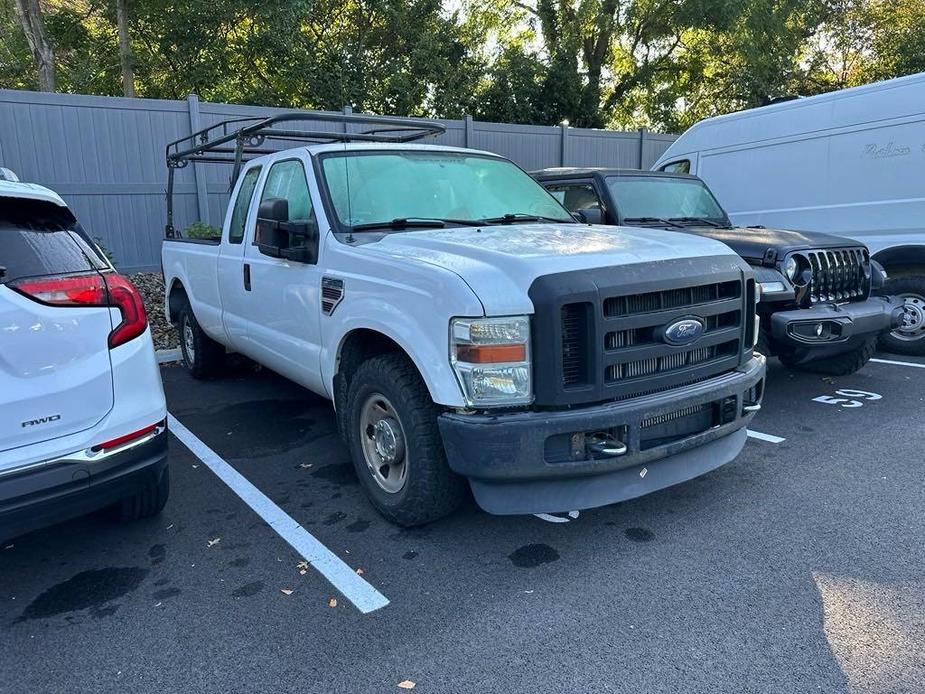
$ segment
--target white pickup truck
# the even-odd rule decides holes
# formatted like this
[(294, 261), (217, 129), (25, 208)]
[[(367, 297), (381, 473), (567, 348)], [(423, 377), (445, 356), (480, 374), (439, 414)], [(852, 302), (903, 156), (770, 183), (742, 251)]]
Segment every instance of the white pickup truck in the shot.
[(386, 518), (403, 525), (423, 524), (451, 512), (463, 498), (466, 480), (481, 508), (499, 514), (567, 511), (618, 502), (692, 478), (733, 460), (744, 446), (747, 422), (760, 407), (766, 360), (754, 352), (756, 287), (750, 267), (723, 244), (702, 237), (650, 229), (592, 226), (577, 221), (537, 183), (510, 161), (487, 152), (406, 142), (434, 130), (415, 121), (380, 120), (366, 133), (303, 133), (315, 143), (262, 155), (276, 133), (295, 134), (278, 127), (296, 115), (259, 121), (235, 132), (210, 130), (167, 148), (170, 172), (190, 161), (219, 161), (234, 141), (235, 175), (220, 241), (179, 239), (170, 215), (163, 255), (168, 317), (179, 329), (184, 360), (195, 378), (216, 374), (227, 351), (239, 352), (334, 402), (340, 430), (369, 499)]

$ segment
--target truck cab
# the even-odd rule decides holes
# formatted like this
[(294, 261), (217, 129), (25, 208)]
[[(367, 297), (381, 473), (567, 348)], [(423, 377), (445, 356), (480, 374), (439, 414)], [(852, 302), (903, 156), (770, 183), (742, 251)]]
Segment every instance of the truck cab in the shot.
[(553, 168), (532, 173), (567, 209), (586, 221), (601, 223), (665, 229), (717, 240), (729, 246), (753, 268), (761, 290), (759, 350), (767, 356), (776, 356), (787, 366), (834, 375), (845, 375), (860, 369), (874, 353), (878, 338), (902, 323), (902, 301), (872, 294), (883, 287), (885, 274), (863, 245), (849, 239), (817, 232), (801, 232), (734, 225), (711, 191), (697, 176), (677, 172), (598, 168)]
[[(468, 486), (483, 509), (500, 514), (567, 511), (609, 504), (687, 480), (734, 459), (744, 445), (747, 423), (760, 407), (766, 360), (754, 354), (756, 289), (752, 269), (724, 245), (711, 239), (653, 229), (597, 227), (579, 222), (524, 171), (497, 154), (410, 142), (408, 132), (422, 122), (362, 117), (380, 132), (356, 131), (357, 118), (347, 119), (353, 133), (316, 135), (308, 145), (291, 147), (292, 129), (286, 129), (288, 149), (240, 159), (220, 239), (208, 242), (186, 239), (170, 223), (163, 249), (168, 317), (179, 329), (184, 360), (195, 378), (217, 375), (226, 352), (239, 352), (334, 402), (338, 425), (368, 499), (387, 518), (401, 525), (423, 524), (453, 511)], [(173, 163), (207, 156), (211, 132), (195, 135), (192, 148), (174, 147)], [(252, 144), (255, 131), (270, 140), (279, 121), (270, 118), (234, 138)]]

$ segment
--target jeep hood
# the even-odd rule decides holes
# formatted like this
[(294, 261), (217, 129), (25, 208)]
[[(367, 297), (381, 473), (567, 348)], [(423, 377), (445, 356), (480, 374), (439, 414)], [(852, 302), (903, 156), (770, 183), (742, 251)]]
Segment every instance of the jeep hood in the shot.
[(716, 257), (718, 270), (740, 262), (733, 251), (718, 241), (691, 234), (630, 227), (611, 227), (548, 223), (454, 228), (395, 233), (367, 246), (369, 250), (395, 257), (414, 260), (437, 266), (455, 273), (469, 285), (482, 302), (487, 315), (508, 315), (532, 313), (533, 307), (527, 293), (534, 280), (539, 276), (578, 270), (614, 267), (617, 272), (621, 266), (683, 258)]
[(793, 251), (832, 248), (858, 247), (864, 245), (854, 240), (819, 232), (782, 230), (778, 229), (743, 227), (736, 227), (729, 229), (721, 229), (709, 227), (687, 228), (689, 233), (723, 242), (745, 259), (753, 263), (760, 263), (768, 251), (773, 249), (778, 259)]

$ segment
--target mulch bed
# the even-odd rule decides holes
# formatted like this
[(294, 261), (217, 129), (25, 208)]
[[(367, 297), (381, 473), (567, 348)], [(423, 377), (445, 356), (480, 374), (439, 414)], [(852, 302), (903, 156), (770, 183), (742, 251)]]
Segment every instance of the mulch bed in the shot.
[(128, 276), (141, 293), (146, 310), (154, 344), (156, 349), (171, 349), (178, 346), (178, 339), (176, 330), (167, 323), (164, 313), (164, 302), (165, 296), (164, 281), (161, 273), (136, 273)]

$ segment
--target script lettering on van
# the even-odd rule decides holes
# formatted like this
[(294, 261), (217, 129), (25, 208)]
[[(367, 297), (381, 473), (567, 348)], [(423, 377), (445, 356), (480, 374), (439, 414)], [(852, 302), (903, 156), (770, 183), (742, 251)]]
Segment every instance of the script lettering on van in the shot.
[(897, 157), (909, 155), (912, 149), (908, 146), (897, 145), (892, 141), (884, 145), (873, 143), (866, 144), (864, 148), (864, 153), (866, 157), (873, 159), (880, 159)]
[(50, 423), (61, 419), (60, 413), (39, 418), (21, 422), (21, 427), (23, 428), (35, 426)]

